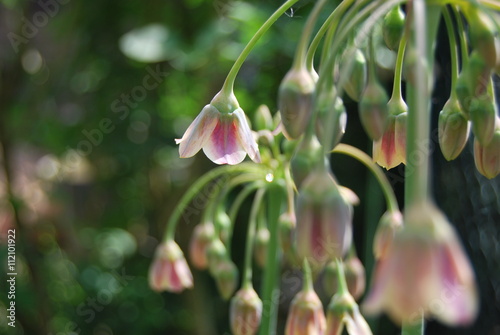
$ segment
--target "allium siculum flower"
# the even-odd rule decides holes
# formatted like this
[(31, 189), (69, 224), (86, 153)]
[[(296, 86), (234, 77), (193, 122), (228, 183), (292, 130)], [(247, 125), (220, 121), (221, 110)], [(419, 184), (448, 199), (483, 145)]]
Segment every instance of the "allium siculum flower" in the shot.
[(208, 265), (206, 253), (207, 253), (207, 248), (209, 244), (213, 239), (215, 235), (215, 231), (214, 226), (212, 222), (205, 222), (198, 225), (194, 228), (189, 246), (189, 254), (191, 262), (195, 267), (201, 270), (206, 269)]
[(425, 318), (434, 318), (443, 323), (450, 325), (466, 325), (474, 321), (478, 311), (478, 298), (473, 271), (456, 234), (453, 228), (444, 215), (431, 203), (415, 203), (406, 210), (404, 218), (405, 222), (405, 227), (395, 235), (393, 242), (385, 257), (379, 260), (376, 266), (372, 288), (364, 304), (365, 313), (374, 314), (384, 311), (397, 323), (413, 321), (423, 313)]
[(391, 99), (388, 104), (389, 115), (386, 129), (381, 138), (373, 142), (373, 160), (378, 164), (388, 170), (406, 162), (406, 128), (404, 123), (406, 122), (406, 115), (407, 107), (403, 100), (393, 100)]
[(239, 290), (231, 300), (230, 309), (230, 322), (233, 335), (252, 335), (256, 333), (260, 324), (262, 313), (263, 304), (256, 292), (252, 287), (247, 287)]
[(326, 167), (319, 167), (307, 177), (299, 191), (296, 206), (297, 227), (296, 232), (297, 252), (300, 259), (307, 258), (313, 267), (322, 266), (330, 259), (338, 257), (342, 258), (349, 249), (352, 241), (352, 207), (341, 194), (339, 187)]
[(176, 143), (179, 144), (179, 153), (181, 158), (191, 157), (197, 153), (202, 148), (208, 158), (217, 164), (228, 164), (233, 165), (242, 162), (247, 153), (254, 162), (260, 162), (260, 156), (257, 144), (250, 129), (244, 112), (239, 106), (238, 102), (233, 93), (229, 96), (220, 91), (209, 104), (205, 106), (201, 112), (191, 124), (186, 131), (181, 139), (176, 139)]
[(307, 260), (304, 263), (304, 281), (302, 290), (298, 292), (292, 301), (287, 319), (285, 331), (285, 335), (324, 335), (326, 327), (326, 320), (321, 301), (313, 289), (311, 274)]
[(489, 144), (484, 146), (476, 139), (474, 141), (474, 158), (476, 167), (479, 172), (486, 177), (490, 179), (495, 177), (500, 174), (500, 119), (497, 118), (496, 123), (496, 130), (492, 139)]
[(455, 159), (461, 153), (467, 142), (469, 136), (470, 124), (467, 119), (457, 98), (452, 96), (445, 104), (439, 115), (438, 126), (439, 144), (444, 157), (449, 161)]
[(239, 274), (236, 266), (229, 258), (218, 263), (211, 272), (216, 282), (216, 285), (220, 294), (223, 299), (228, 300), (233, 294), (237, 287)]
[(178, 293), (182, 291), (186, 288), (191, 288), (193, 285), (193, 280), (192, 275), (182, 251), (175, 241), (169, 240), (162, 243), (157, 247), (154, 260), (149, 271), (149, 284), (152, 289), (159, 292), (162, 291), (168, 291)]

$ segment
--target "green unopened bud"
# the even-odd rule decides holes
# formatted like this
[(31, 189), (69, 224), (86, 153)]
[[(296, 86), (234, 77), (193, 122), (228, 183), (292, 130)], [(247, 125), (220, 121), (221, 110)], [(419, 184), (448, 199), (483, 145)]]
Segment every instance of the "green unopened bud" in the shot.
[(207, 262), (210, 273), (213, 275), (216, 268), (219, 264), (227, 260), (228, 256), (227, 250), (226, 248), (220, 239), (214, 238), (208, 245), (206, 251)]
[(321, 92), (318, 97), (316, 103), (315, 108), (317, 108), (317, 117), (315, 126), (317, 135), (320, 142), (325, 148), (332, 149), (339, 143), (344, 134), (347, 121), (347, 114), (342, 99), (338, 97), (334, 88), (325, 92)]
[(390, 10), (384, 18), (382, 27), (383, 33), (384, 42), (388, 48), (395, 51), (398, 50), (399, 44), (403, 35), (405, 22), (405, 15), (399, 5)]
[(480, 97), (473, 99), (471, 103), (470, 110), (470, 118), (472, 122), (472, 129), (475, 136), (478, 141), (485, 147), (492, 140), (495, 129), (496, 110), (494, 100), (488, 95), (484, 95)]
[(463, 113), (460, 105), (457, 99), (451, 97), (445, 104), (439, 115), (438, 128), (439, 144), (444, 157), (449, 161), (453, 160), (461, 153), (467, 142), (469, 136), (470, 124)]
[(469, 75), (468, 64), (465, 64), (460, 74), (457, 79), (455, 88), (455, 92), (464, 114), (469, 119), (470, 104), (472, 100), (472, 92), (470, 88)]
[(384, 88), (375, 80), (370, 80), (362, 96), (359, 106), (359, 110), (361, 122), (369, 138), (373, 140), (377, 140), (381, 138), (384, 133), (388, 123), (388, 109), (387, 105), (389, 98)]
[(259, 228), (256, 234), (254, 248), (254, 255), (256, 263), (262, 268), (265, 268), (268, 247), (270, 235), (269, 229), (265, 228)]
[(475, 6), (471, 6), (468, 13), (468, 17), (470, 28), (470, 39), (472, 47), (477, 50), (486, 63), (489, 68), (495, 68), (500, 61), (500, 42), (498, 38), (498, 32), (492, 18), (486, 13), (482, 11)]
[(225, 211), (220, 208), (217, 211), (215, 218), (215, 223), (219, 230), (219, 236), (221, 240), (223, 243), (227, 243), (228, 238), (231, 225), (231, 221), (228, 215)]
[(283, 128), (284, 135), (289, 139), (295, 139), (303, 134), (310, 118), (313, 106), (313, 98), (315, 87), (315, 82), (310, 73), (305, 69), (291, 69), (286, 75), (280, 85), (279, 91), (278, 102)]
[(231, 300), (230, 309), (230, 321), (232, 333), (235, 335), (252, 335), (256, 333), (261, 321), (262, 311), (262, 302), (254, 289), (252, 287), (248, 288), (243, 288), (239, 290)]
[(257, 130), (272, 130), (274, 129), (273, 118), (269, 109), (267, 105), (260, 105), (256, 111), (255, 114), (254, 119), (254, 123)]
[(489, 144), (483, 146), (476, 138), (474, 142), (474, 158), (476, 167), (479, 172), (486, 177), (490, 179), (494, 178), (500, 174), (500, 119), (496, 119), (496, 129), (493, 137)]
[(233, 294), (237, 287), (239, 274), (236, 266), (231, 260), (227, 259), (218, 264), (213, 270), (212, 274), (216, 282), (219, 293), (223, 299), (228, 300)]
[(477, 97), (482, 95), (486, 93), (488, 85), (490, 81), (491, 73), (491, 69), (489, 69), (485, 61), (482, 57), (478, 52), (472, 52), (468, 64), (468, 75), (469, 91), (473, 97)]
[(344, 64), (347, 64), (348, 62), (352, 62), (351, 66), (352, 66), (348, 80), (345, 83), (343, 87), (348, 96), (355, 101), (359, 101), (360, 98), (366, 85), (367, 77), (367, 64), (366, 59), (362, 51), (357, 48), (353, 54), (349, 53), (345, 53), (340, 68), (345, 68)]
[(315, 167), (319, 161), (323, 159), (323, 149), (321, 145), (316, 136), (305, 136), (299, 145), (291, 161), (291, 168), (294, 181), (297, 188), (301, 185), (303, 181)]
[(285, 212), (280, 216), (278, 221), (279, 231), (279, 239), (280, 245), (284, 255), (293, 256), (294, 252), (293, 247), (292, 236), (296, 226), (296, 218), (294, 213)]

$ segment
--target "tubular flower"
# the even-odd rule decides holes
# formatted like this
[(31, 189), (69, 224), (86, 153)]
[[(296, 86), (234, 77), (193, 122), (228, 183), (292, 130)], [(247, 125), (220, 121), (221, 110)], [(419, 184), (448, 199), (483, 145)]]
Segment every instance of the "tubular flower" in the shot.
[(178, 293), (182, 291), (186, 288), (191, 288), (193, 285), (193, 280), (192, 275), (182, 251), (175, 241), (169, 240), (160, 244), (157, 248), (154, 260), (149, 271), (149, 284), (152, 289), (156, 291), (168, 291)]
[(219, 92), (209, 104), (205, 106), (201, 112), (191, 124), (186, 131), (181, 139), (176, 139), (176, 144), (179, 144), (179, 153), (181, 158), (193, 157), (202, 147), (206, 156), (216, 164), (227, 164), (232, 165), (239, 164), (245, 157), (247, 153), (254, 162), (260, 162), (260, 156), (257, 144), (249, 127), (245, 114), (232, 93), (230, 97), (226, 97), (223, 93)]
[(247, 288), (243, 288), (237, 291), (235, 295), (231, 300), (230, 309), (230, 318), (231, 328), (234, 335), (252, 335), (256, 333), (259, 327), (262, 314), (262, 302), (252, 286)]
[(448, 325), (462, 325), (469, 324), (475, 319), (478, 309), (478, 298), (473, 271), (455, 232), (445, 216), (431, 203), (418, 203), (407, 209), (405, 216), (405, 227), (396, 233), (392, 244), (385, 257), (380, 259), (376, 266), (373, 285), (364, 305), (366, 313), (375, 314), (383, 310), (396, 322), (412, 322), (423, 313), (425, 317), (432, 317)]
[(322, 266), (330, 259), (336, 257), (343, 257), (349, 249), (352, 241), (352, 208), (342, 195), (332, 175), (325, 168), (319, 171), (313, 171), (303, 183), (298, 195), (296, 208), (297, 222), (296, 236), (298, 257), (305, 258), (315, 262), (311, 265), (318, 266)]
[(208, 268), (208, 263), (206, 253), (207, 248), (209, 244), (215, 236), (215, 230), (212, 222), (205, 222), (198, 225), (194, 228), (193, 232), (189, 246), (189, 253), (190, 259), (193, 265), (197, 268), (201, 270)]

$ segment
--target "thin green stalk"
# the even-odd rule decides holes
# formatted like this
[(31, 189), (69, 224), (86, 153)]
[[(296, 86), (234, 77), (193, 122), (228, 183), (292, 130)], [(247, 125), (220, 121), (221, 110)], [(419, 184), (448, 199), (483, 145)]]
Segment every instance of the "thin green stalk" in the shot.
[(299, 70), (306, 65), (306, 54), (309, 41), (315, 24), (320, 13), (326, 2), (326, 0), (319, 0), (315, 5), (311, 13), (308, 18), (304, 28), (303, 29), (299, 43), (297, 47), (295, 55), (294, 62), (292, 66), (295, 70)]
[(398, 49), (397, 56), (396, 60), (395, 69), (393, 88), (391, 99), (403, 100), (401, 89), (403, 66), (404, 57), (407, 41), (407, 33), (405, 32), (402, 37)]
[(238, 195), (231, 206), (228, 214), (230, 219), (231, 225), (230, 230), (228, 233), (228, 240), (226, 244), (226, 247), (229, 253), (231, 248), (232, 235), (233, 229), (237, 214), (244, 200), (253, 192), (258, 188), (262, 187), (262, 183), (258, 182), (254, 182), (254, 183), (247, 185)]
[(460, 41), (461, 57), (462, 64), (466, 64), (468, 61), (469, 56), (468, 55), (468, 44), (467, 40), (466, 31), (463, 23), (461, 14), (455, 6), (451, 6), (457, 23), (459, 40)]
[(399, 211), (398, 203), (393, 190), (387, 178), (380, 167), (374, 163), (371, 157), (361, 150), (355, 147), (346, 144), (340, 143), (332, 150), (332, 153), (339, 153), (344, 154), (350, 156), (354, 158), (363, 164), (373, 173), (379, 184), (384, 194), (388, 209), (391, 211)]
[(257, 217), (262, 201), (264, 195), (266, 190), (265, 188), (262, 188), (257, 191), (253, 202), (249, 219), (248, 229), (246, 239), (243, 280), (242, 287), (245, 288), (252, 288), (252, 254), (256, 231)]
[(267, 31), (281, 15), (283, 15), (289, 8), (295, 4), (299, 0), (288, 0), (271, 15), (268, 19), (259, 29), (245, 47), (233, 65), (227, 76), (225, 81), (223, 85), (222, 91), (228, 96), (232, 94), (234, 85), (235, 79), (242, 65), (248, 56), (251, 51), (259, 40)]
[(252, 163), (243, 163), (238, 165), (228, 165), (219, 167), (208, 172), (198, 179), (188, 190), (183, 196), (175, 208), (167, 223), (166, 230), (164, 236), (164, 240), (170, 240), (174, 238), (175, 230), (181, 216), (187, 207), (195, 197), (199, 195), (203, 187), (211, 181), (223, 175), (241, 172), (251, 172), (264, 175), (261, 167)]
[(451, 66), (451, 97), (456, 97), (456, 92), (455, 90), (456, 86), (456, 82), (459, 74), (458, 67), (457, 42), (456, 41), (455, 30), (453, 24), (448, 8), (444, 7), (442, 11), (446, 26), (448, 35), (450, 48)]
[(270, 237), (266, 262), (266, 271), (264, 272), (262, 298), (264, 305), (259, 333), (261, 335), (269, 335), (276, 334), (276, 329), (279, 299), (275, 298), (279, 295), (279, 290), (278, 279), (280, 270), (279, 261), (280, 258), (278, 244), (279, 246), (278, 235), (278, 221), (281, 211), (283, 191), (280, 185), (275, 181), (270, 186), (268, 190), (268, 225), (270, 232)]
[(312, 291), (313, 289), (313, 285), (312, 274), (310, 266), (308, 261), (307, 258), (304, 258), (303, 267), (303, 273), (304, 277), (303, 284), (303, 291)]

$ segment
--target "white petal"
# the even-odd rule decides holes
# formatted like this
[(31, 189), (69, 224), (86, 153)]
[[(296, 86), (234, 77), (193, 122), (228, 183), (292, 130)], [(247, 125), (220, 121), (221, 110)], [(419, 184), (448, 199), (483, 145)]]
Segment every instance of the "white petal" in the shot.
[(176, 139), (176, 144), (180, 144), (179, 149), (180, 158), (186, 158), (195, 155), (204, 145), (212, 133), (220, 117), (220, 114), (216, 108), (211, 105), (206, 105), (200, 113), (188, 128), (181, 139)]
[(259, 163), (261, 162), (260, 154), (259, 151), (258, 146), (254, 138), (251, 130), (249, 126), (244, 112), (239, 108), (232, 113), (237, 117), (239, 125), (238, 124), (237, 130), (238, 136), (240, 143), (253, 161)]
[(218, 164), (226, 164), (233, 165), (241, 163), (246, 155), (246, 153), (238, 138), (238, 120), (233, 114), (226, 114), (225, 115), (221, 115), (220, 120), (214, 128), (211, 135), (203, 145), (203, 150), (207, 157), (215, 163)]

